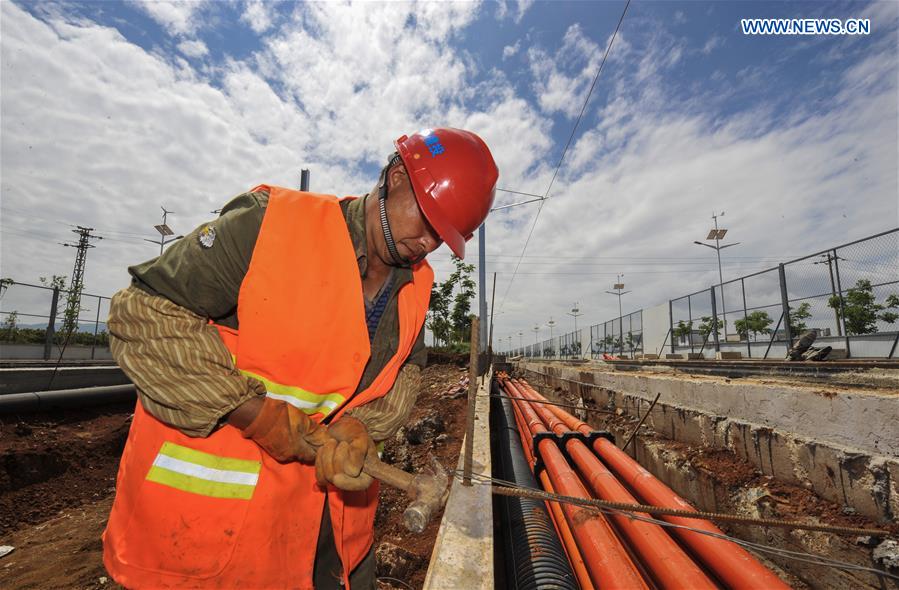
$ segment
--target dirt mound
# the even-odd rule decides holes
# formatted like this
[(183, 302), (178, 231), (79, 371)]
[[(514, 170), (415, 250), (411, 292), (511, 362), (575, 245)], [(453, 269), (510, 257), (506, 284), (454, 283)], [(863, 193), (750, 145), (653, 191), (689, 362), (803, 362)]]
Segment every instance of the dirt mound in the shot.
[(96, 411), (67, 412), (64, 416), (42, 415), (27, 416), (0, 425), (0, 533), (6, 533), (26, 524), (38, 524), (61, 513), (112, 494), (118, 463), (130, 424), (131, 404), (127, 408), (117, 407)]

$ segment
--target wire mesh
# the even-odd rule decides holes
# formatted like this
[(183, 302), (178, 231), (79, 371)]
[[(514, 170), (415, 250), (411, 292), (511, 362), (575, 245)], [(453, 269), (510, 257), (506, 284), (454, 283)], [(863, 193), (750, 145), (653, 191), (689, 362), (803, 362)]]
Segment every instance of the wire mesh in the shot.
[[(66, 343), (66, 347), (91, 347), (90, 358), (94, 358), (96, 348), (108, 348), (108, 338), (106, 320), (109, 310), (109, 297), (82, 293), (77, 311), (71, 314), (67, 314), (67, 305), (70, 292), (63, 289), (56, 290), (56, 313), (52, 313), (54, 289), (46, 286), (4, 281), (0, 287), (0, 340), (4, 345), (0, 357), (11, 358), (48, 358), (49, 346)], [(52, 333), (48, 336), (48, 330), (52, 325)]]

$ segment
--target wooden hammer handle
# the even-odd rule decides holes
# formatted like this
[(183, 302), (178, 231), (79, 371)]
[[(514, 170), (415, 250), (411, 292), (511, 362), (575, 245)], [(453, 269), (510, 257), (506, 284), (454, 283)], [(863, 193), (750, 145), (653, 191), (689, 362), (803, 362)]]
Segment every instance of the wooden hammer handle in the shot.
[(366, 458), (363, 469), (367, 474), (380, 481), (389, 485), (403, 490), (411, 493), (414, 489), (413, 483), (414, 475), (411, 474), (391, 465), (384, 463), (378, 458), (376, 453), (370, 453)]

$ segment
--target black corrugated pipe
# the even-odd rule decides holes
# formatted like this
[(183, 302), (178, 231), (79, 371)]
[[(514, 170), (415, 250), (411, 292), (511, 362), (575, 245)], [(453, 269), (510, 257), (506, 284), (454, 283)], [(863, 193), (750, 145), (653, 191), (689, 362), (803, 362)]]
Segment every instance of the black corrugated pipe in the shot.
[[(548, 588), (577, 590), (578, 585), (553, 524), (543, 502), (535, 499), (504, 497), (498, 497), (500, 525), (504, 550), (503, 559), (505, 563), (506, 587), (519, 590), (544, 589)], [(509, 400), (494, 397), (491, 414), (495, 421), (495, 457), (499, 460), (494, 463), (496, 477), (514, 482), (521, 487), (540, 489), (525, 457)], [(496, 396), (501, 393), (495, 381), (491, 390)]]
[(43, 411), (67, 408), (76, 408), (116, 403), (133, 402), (136, 398), (136, 387), (132, 384), (75, 389), (20, 393), (0, 395), (0, 414)]

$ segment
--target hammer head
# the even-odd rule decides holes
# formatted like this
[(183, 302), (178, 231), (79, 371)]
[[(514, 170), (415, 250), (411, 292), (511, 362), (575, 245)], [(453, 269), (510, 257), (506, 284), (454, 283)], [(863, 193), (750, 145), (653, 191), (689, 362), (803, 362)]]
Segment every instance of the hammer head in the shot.
[(418, 534), (422, 533), (427, 526), (433, 514), (440, 510), (448, 498), (448, 475), (436, 459), (432, 459), (432, 467), (416, 475), (413, 479), (411, 488), (407, 490), (413, 501), (404, 512), (404, 524), (409, 531)]

